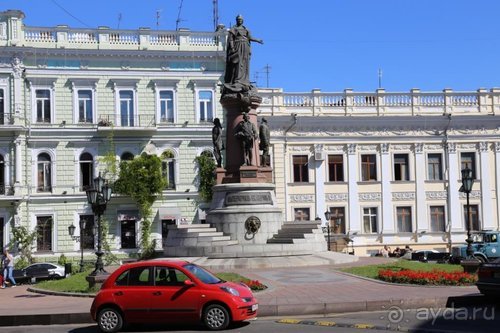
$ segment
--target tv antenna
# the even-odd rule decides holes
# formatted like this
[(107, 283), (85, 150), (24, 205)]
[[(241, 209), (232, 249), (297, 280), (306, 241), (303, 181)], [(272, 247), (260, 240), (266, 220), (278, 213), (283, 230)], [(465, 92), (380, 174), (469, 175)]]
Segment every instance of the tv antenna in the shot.
[(159, 28), (160, 21), (162, 9), (158, 9), (157, 11), (156, 9), (156, 25), (158, 31)]
[(266, 87), (269, 88), (269, 80), (271, 68), (267, 63), (265, 67), (264, 66), (264, 71), (266, 75)]
[(383, 74), (381, 69), (379, 67), (378, 72), (378, 88), (380, 89), (382, 86), (382, 74)]
[(181, 0), (180, 3), (178, 10), (178, 14), (176, 22), (176, 31), (178, 30), (179, 24), (181, 21), (185, 21), (181, 19), (181, 13), (183, 4), (183, 0)]
[(214, 27), (214, 31), (217, 30), (219, 19), (218, 4), (218, 0), (213, 0), (213, 13)]
[(122, 13), (119, 13), (118, 16), (118, 22), (117, 29), (120, 29), (120, 25), (122, 18)]

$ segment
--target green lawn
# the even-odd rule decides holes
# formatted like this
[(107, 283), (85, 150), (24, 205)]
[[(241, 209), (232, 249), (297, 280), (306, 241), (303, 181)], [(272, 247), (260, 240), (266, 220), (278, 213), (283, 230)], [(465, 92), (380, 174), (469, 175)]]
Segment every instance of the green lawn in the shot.
[[(88, 290), (88, 283), (85, 278), (93, 270), (91, 269), (81, 273), (76, 273), (64, 279), (54, 280), (42, 281), (38, 283), (34, 286), (36, 288), (53, 291), (65, 292), (86, 293), (94, 293), (98, 290)], [(235, 273), (217, 273), (216, 276), (223, 280), (235, 282), (248, 281), (249, 279)]]
[(376, 279), (378, 275), (379, 270), (383, 269), (400, 270), (404, 269), (424, 271), (428, 271), (437, 270), (450, 272), (455, 271), (463, 271), (463, 268), (459, 265), (444, 264), (428, 263), (424, 263), (416, 261), (402, 260), (398, 260), (397, 262), (384, 264), (363, 266), (357, 267), (352, 267), (341, 269), (341, 271), (364, 277), (372, 278)]

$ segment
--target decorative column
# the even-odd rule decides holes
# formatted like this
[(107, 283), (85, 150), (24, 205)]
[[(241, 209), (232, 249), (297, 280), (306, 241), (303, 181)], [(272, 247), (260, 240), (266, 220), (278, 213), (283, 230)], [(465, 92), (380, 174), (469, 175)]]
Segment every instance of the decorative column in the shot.
[(423, 153), (423, 149), (424, 145), (421, 143), (417, 143), (414, 145), (415, 167), (415, 175), (416, 197), (416, 212), (415, 216), (416, 226), (416, 232), (429, 230), (429, 221), (427, 211), (426, 203), (425, 182), (426, 175), (425, 158)]
[(458, 168), (459, 164), (458, 157), (456, 151), (456, 143), (447, 143), (447, 149), (448, 167), (448, 175), (447, 179), (449, 192), (448, 193), (449, 207), (448, 214), (450, 215), (451, 227), (451, 231), (463, 231), (465, 227), (463, 223), (463, 210), (460, 202), (459, 195), (459, 180), (461, 179), (460, 172)]
[(494, 229), (495, 227), (492, 202), (492, 191), (490, 175), (489, 156), (488, 142), (479, 142), (480, 164), (480, 180), (482, 216), (483, 225), (482, 228), (486, 230)]
[(316, 216), (313, 217), (319, 217), (323, 220), (326, 209), (325, 202), (325, 168), (326, 162), (322, 144), (316, 144), (314, 147), (315, 155), (314, 153), (315, 163), (315, 206)]
[(358, 192), (357, 179), (359, 173), (358, 170), (358, 158), (356, 150), (356, 144), (348, 144), (348, 189), (349, 189), (348, 194), (348, 210), (349, 226), (348, 230), (352, 232), (362, 232), (361, 228), (360, 209)]
[(391, 182), (391, 173), (392, 167), (390, 159), (389, 149), (390, 145), (388, 143), (384, 143), (380, 145), (381, 159), (381, 187), (382, 193), (382, 210), (381, 214), (382, 218), (382, 233), (394, 233), (394, 224), (392, 210), (392, 190), (390, 180)]

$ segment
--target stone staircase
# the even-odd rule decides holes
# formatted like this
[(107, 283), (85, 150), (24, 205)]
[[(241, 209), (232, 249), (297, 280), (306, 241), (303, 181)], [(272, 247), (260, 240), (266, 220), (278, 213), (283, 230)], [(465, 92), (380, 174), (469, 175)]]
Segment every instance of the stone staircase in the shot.
[(267, 240), (267, 244), (296, 244), (305, 243), (318, 238), (324, 239), (324, 235), (322, 230), (319, 224), (315, 222), (288, 222), (283, 224), (281, 228), (272, 238)]

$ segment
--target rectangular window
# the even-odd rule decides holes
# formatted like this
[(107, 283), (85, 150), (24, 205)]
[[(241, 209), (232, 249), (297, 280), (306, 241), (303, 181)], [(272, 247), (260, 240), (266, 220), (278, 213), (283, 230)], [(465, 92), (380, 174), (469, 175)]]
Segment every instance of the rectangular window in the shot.
[(363, 218), (364, 232), (367, 233), (377, 233), (378, 231), (377, 225), (378, 220), (377, 213), (378, 215), (377, 208), (375, 207), (370, 207), (368, 208), (363, 208)]
[(308, 175), (308, 156), (306, 155), (301, 155), (297, 156), (293, 156), (293, 181), (296, 182), (309, 182)]
[(294, 217), (295, 221), (309, 221), (310, 219), (310, 209), (308, 208), (294, 208)]
[(440, 154), (428, 154), (428, 158), (427, 162), (428, 168), (428, 180), (443, 180), (442, 165), (442, 155)]
[(136, 222), (135, 220), (125, 220), (121, 221), (121, 248), (124, 249), (131, 249), (136, 248), (136, 234), (135, 230)]
[(403, 233), (408, 233), (412, 232), (412, 222), (411, 211), (411, 207), (397, 207), (397, 231)]
[(37, 245), (37, 251), (39, 252), (52, 251), (52, 227), (53, 229), (52, 222), (53, 220), (51, 216), (37, 216), (37, 230), (36, 228), (37, 235), (36, 239)]
[(445, 232), (445, 207), (443, 206), (431, 206), (430, 209), (430, 222), (431, 220), (430, 230), (433, 232)]
[(168, 90), (164, 90), (159, 92), (160, 116), (160, 122), (165, 123), (165, 122), (172, 123), (174, 122), (174, 110), (173, 91)]
[(169, 229), (167, 228), (170, 226), (172, 226), (176, 224), (176, 220), (174, 219), (163, 219), (161, 220), (162, 234), (162, 243), (163, 247), (168, 246), (168, 242), (167, 241)]
[(0, 125), (6, 124), (5, 123), (5, 102), (4, 89), (0, 89)]
[(476, 168), (475, 153), (473, 152), (463, 152), (465, 153), (461, 153), (461, 170), (467, 168), (471, 169), (472, 171), (472, 175), (473, 179), (477, 179)]
[(329, 155), (328, 158), (328, 163), (329, 181), (332, 182), (340, 182), (344, 181), (343, 168), (343, 155)]
[(50, 90), (46, 89), (38, 89), (35, 91), (36, 97), (36, 123), (51, 123), (51, 94)]
[(395, 154), (394, 157), (394, 180), (397, 181), (409, 181), (409, 169), (408, 154)]
[(212, 122), (213, 120), (213, 92), (211, 91), (205, 90), (207, 91), (199, 91), (198, 93), (199, 109), (199, 121), (202, 122)]
[(175, 183), (175, 160), (171, 159), (167, 160), (163, 160), (162, 163), (162, 171), (164, 178), (168, 181), (166, 189), (175, 189), (176, 184)]
[(361, 155), (361, 161), (362, 177), (362, 181), (376, 181), (377, 179), (376, 154), (372, 154), (370, 155)]
[(329, 224), (332, 232), (336, 234), (344, 234), (346, 233), (345, 222), (345, 208), (343, 207), (330, 207), (330, 214), (331, 212)]
[[(470, 205), (470, 216), (471, 230), (474, 231), (479, 231), (482, 229), (481, 228), (478, 215), (478, 205)], [(467, 205), (464, 205), (464, 221), (465, 228), (466, 230), (469, 222), (469, 220), (467, 217)]]
[(93, 111), (92, 90), (78, 90), (78, 123), (93, 123)]
[(84, 249), (90, 249), (88, 250), (94, 249), (94, 243), (95, 245), (94, 238), (94, 215), (80, 215), (80, 221), (85, 221), (84, 225), (80, 224), (84, 228), (80, 230), (81, 242), (83, 250)]
[(119, 92), (120, 117), (120, 122), (121, 126), (130, 127), (134, 127), (134, 94), (132, 90), (123, 90)]

